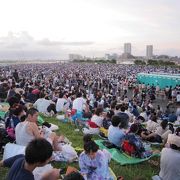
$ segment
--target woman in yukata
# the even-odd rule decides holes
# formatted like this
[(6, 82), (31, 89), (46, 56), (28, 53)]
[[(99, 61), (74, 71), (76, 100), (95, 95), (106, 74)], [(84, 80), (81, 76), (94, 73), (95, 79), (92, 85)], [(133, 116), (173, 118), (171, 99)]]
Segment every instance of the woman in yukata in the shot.
[(110, 173), (109, 168), (109, 162), (111, 157), (110, 156), (109, 152), (105, 150), (101, 151), (96, 143), (92, 140), (91, 139), (91, 135), (87, 134), (88, 135), (85, 135), (83, 139), (84, 141), (84, 150), (80, 155), (79, 159), (79, 163), (80, 171), (83, 176), (85, 180), (113, 180), (113, 178)]

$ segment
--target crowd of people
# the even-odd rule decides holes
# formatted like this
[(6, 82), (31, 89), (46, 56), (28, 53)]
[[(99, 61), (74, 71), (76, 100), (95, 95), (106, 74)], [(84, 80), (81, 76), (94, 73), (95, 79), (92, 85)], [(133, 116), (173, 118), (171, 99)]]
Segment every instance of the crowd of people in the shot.
[[(37, 124), (39, 112), (49, 117), (53, 116), (57, 118), (59, 114), (64, 114), (63, 120), (74, 122), (77, 126), (84, 134), (84, 150), (79, 157), (79, 161), (80, 173), (70, 174), (69, 179), (75, 176), (83, 179), (112, 179), (109, 169), (110, 156), (108, 152), (99, 149), (98, 145), (92, 140), (90, 135), (98, 135), (104, 140), (104, 146), (116, 148), (131, 156), (139, 158), (146, 158), (150, 156), (154, 153), (150, 148), (147, 148), (147, 143), (162, 143), (164, 147), (161, 153), (160, 173), (159, 177), (163, 179), (170, 179), (177, 180), (180, 176), (180, 171), (177, 165), (180, 161), (180, 136), (179, 132), (180, 120), (180, 83), (173, 87), (167, 87), (161, 90), (158, 85), (151, 85), (137, 82), (136, 75), (141, 72), (149, 73), (153, 72), (158, 73), (165, 73), (178, 74), (180, 70), (175, 68), (129, 65), (97, 64), (83, 64), (69, 63), (65, 64), (54, 63), (50, 64), (23, 64), (0, 67), (0, 98), (1, 102), (8, 102), (9, 106), (4, 118), (5, 128), (11, 140), (16, 140), (16, 144), (26, 146), (25, 156), (19, 155), (1, 162), (4, 166), (11, 167), (8, 177), (11, 179), (33, 179), (32, 172), (36, 167), (45, 165), (49, 162), (53, 151), (62, 151), (62, 146), (59, 144), (65, 139), (64, 135), (57, 135), (55, 132), (49, 131), (44, 132)], [(47, 173), (42, 177), (45, 179), (49, 177), (56, 179), (59, 175), (56, 168)], [(47, 152), (36, 157), (37, 148), (45, 148), (47, 145)], [(31, 156), (29, 160), (27, 156)]]

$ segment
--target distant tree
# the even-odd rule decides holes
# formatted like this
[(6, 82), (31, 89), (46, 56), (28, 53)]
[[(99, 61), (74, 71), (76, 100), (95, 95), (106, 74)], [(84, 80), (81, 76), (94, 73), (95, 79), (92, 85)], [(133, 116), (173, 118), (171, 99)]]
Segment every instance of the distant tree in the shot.
[(157, 65), (155, 66), (159, 65), (158, 61), (156, 60), (150, 60), (152, 59), (148, 60), (147, 64), (148, 62), (148, 65)]
[(139, 65), (146, 65), (146, 62), (141, 60), (136, 60), (135, 59), (134, 64)]
[(116, 61), (117, 60), (113, 59), (109, 62), (115, 64), (116, 64)]
[(176, 66), (176, 64), (175, 63), (171, 61), (164, 60), (160, 59), (162, 60), (148, 60), (148, 65), (162, 66)]

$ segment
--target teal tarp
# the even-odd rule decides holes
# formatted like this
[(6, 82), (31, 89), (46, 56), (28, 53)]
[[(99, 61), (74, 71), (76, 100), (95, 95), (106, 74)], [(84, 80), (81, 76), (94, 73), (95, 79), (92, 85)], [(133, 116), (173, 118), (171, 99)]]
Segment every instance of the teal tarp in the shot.
[(173, 88), (177, 85), (180, 85), (180, 76), (179, 74), (175, 75), (165, 74), (159, 74), (151, 73), (153, 74), (143, 73), (138, 73), (137, 78), (138, 82), (142, 84), (151, 85), (155, 85), (153, 86), (159, 85), (159, 86), (161, 89), (166, 87), (167, 86), (172, 86)]

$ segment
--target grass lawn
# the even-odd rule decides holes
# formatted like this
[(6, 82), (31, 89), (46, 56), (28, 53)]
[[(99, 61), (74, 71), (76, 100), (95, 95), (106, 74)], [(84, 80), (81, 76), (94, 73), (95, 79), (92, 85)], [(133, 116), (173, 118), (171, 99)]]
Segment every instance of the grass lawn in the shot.
[[(159, 171), (159, 167), (155, 167), (157, 166), (151, 164), (147, 161), (139, 164), (133, 165), (128, 165), (122, 166), (114, 161), (112, 159), (110, 165), (110, 166), (116, 175), (117, 176), (123, 176), (124, 178), (124, 180), (132, 180), (136, 177), (142, 177), (145, 179), (150, 180), (152, 176), (158, 173)], [(58, 135), (63, 134), (72, 142), (72, 146), (74, 147), (78, 147), (83, 148), (82, 138), (83, 136), (82, 132), (78, 132), (74, 131), (75, 127), (76, 126), (69, 124), (71, 123), (66, 123), (60, 122), (54, 118), (51, 118), (43, 117), (45, 121), (47, 121), (58, 125), (60, 129), (57, 132)], [(0, 180), (6, 179), (5, 178), (7, 172), (7, 169), (5, 168), (0, 168)], [(68, 164), (67, 163), (57, 162), (53, 164), (53, 166), (62, 168), (63, 167), (67, 167)], [(71, 166), (77, 167), (78, 169), (78, 163), (71, 163)], [(152, 159), (159, 162), (159, 158), (156, 157), (152, 158)], [(95, 139), (99, 139), (98, 135), (93, 138)]]

